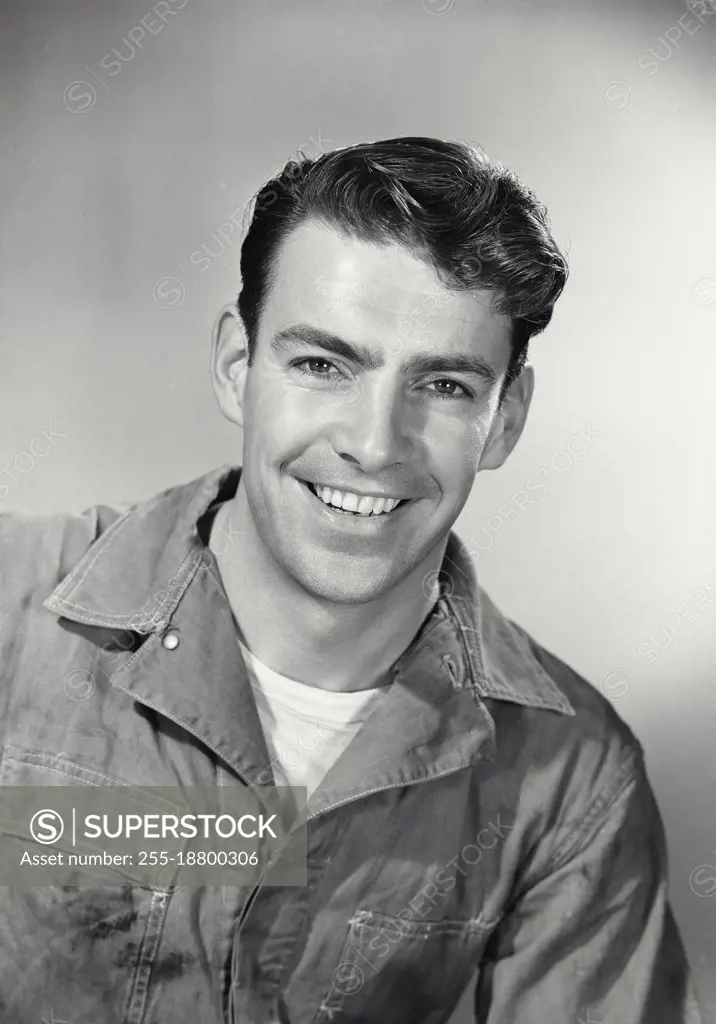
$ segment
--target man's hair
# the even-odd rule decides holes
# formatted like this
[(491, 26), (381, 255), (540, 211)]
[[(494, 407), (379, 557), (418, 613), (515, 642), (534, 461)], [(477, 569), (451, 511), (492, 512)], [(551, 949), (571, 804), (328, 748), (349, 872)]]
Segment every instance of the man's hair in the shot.
[(468, 144), (421, 137), (406, 137), (347, 146), (312, 158), (291, 160), (256, 193), (252, 217), (242, 245), (240, 266), (242, 283), (237, 306), (247, 333), (249, 366), (253, 362), (259, 320), (275, 268), (279, 246), (291, 231), (308, 219), (326, 224), (360, 240), (384, 243), (401, 243), (432, 266), (442, 284), (456, 290), (487, 289), (494, 292), (493, 309), (512, 318), (512, 353), (502, 394), (523, 368), (530, 338), (545, 329), (569, 275), (566, 261), (550, 233), (546, 210), (512, 172)]

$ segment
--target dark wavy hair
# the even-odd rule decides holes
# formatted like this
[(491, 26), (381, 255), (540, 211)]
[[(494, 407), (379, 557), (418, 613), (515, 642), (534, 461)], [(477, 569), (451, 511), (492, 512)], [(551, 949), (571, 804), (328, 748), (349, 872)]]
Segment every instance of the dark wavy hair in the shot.
[(432, 266), (443, 285), (458, 290), (485, 288), (495, 292), (494, 310), (512, 318), (512, 353), (502, 393), (524, 368), (530, 338), (545, 329), (568, 277), (567, 263), (550, 232), (546, 209), (513, 173), (466, 143), (419, 137), (405, 137), (353, 145), (310, 158), (291, 160), (255, 194), (252, 216), (242, 245), (240, 265), (242, 284), (237, 306), (247, 333), (249, 366), (254, 356), (259, 320), (281, 242), (299, 223), (313, 218), (361, 240), (402, 243)]

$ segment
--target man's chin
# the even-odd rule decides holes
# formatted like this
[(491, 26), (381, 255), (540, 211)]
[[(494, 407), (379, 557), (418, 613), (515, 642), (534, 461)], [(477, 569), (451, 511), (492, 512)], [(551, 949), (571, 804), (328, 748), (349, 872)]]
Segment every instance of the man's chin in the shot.
[(379, 602), (389, 602), (392, 594), (402, 602), (414, 598), (419, 601), (426, 598), (424, 578), (433, 566), (433, 548), (426, 553), (415, 550), (411, 552), (394, 550), (388, 553), (366, 557), (364, 552), (355, 555), (347, 551), (337, 552), (294, 543), (284, 546), (282, 561), (284, 570), (303, 591), (321, 601), (346, 606), (356, 606)]
[(388, 580), (382, 581), (374, 579), (338, 579), (322, 574), (310, 574), (299, 581), (305, 590), (319, 600), (333, 604), (349, 606), (364, 605), (384, 598), (395, 588), (395, 581)]

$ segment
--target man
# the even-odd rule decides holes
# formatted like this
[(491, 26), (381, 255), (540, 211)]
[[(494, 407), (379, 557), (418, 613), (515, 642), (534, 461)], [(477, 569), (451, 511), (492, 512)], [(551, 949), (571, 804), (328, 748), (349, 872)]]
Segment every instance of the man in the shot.
[[(213, 335), (212, 378), (221, 411), (243, 431), (243, 468), (225, 467), (124, 510), (100, 505), (79, 516), (2, 516), (3, 619), (1, 783), (43, 785), (60, 778), (103, 784), (302, 785), (309, 793), (307, 886), (108, 891), (51, 890), (45, 899), (12, 888), (0, 900), (0, 996), (7, 1020), (33, 1022), (51, 1011), (67, 1021), (168, 1022), (444, 1022), (476, 975), (474, 1014), (482, 1024), (696, 1024), (700, 1019), (677, 927), (667, 899), (665, 838), (638, 741), (599, 692), (500, 613), (477, 583), (469, 554), (451, 531), (479, 471), (501, 466), (524, 428), (535, 378), (526, 358), (528, 340), (547, 325), (568, 273), (540, 206), (514, 176), (464, 145), (419, 137), (354, 146), (288, 165), (259, 192), (241, 255), (242, 288), (237, 304), (221, 311)], [(132, 642), (111, 642), (122, 630)]]

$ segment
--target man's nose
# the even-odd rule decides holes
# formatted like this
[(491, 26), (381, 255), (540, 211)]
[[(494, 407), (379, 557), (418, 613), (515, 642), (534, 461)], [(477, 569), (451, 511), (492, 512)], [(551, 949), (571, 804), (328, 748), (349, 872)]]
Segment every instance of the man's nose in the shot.
[(414, 453), (420, 432), (417, 417), (399, 388), (389, 382), (380, 382), (367, 374), (355, 382), (351, 391), (337, 397), (331, 435), (331, 444), (337, 454), (348, 461), (358, 464), (366, 475), (375, 475), (391, 465), (408, 462)]

